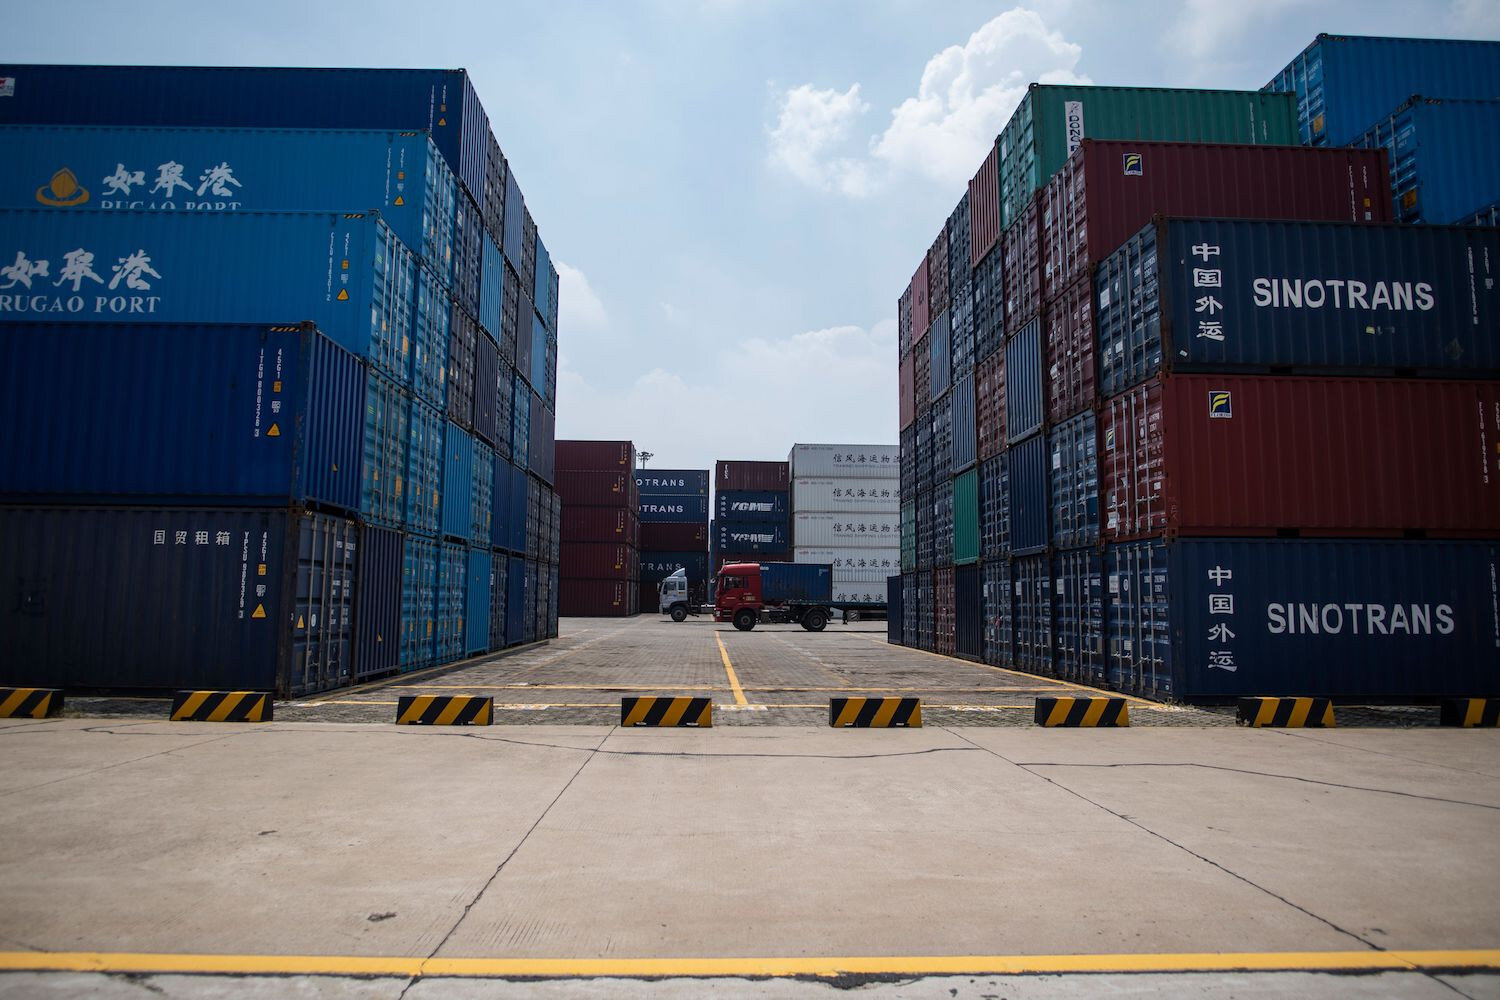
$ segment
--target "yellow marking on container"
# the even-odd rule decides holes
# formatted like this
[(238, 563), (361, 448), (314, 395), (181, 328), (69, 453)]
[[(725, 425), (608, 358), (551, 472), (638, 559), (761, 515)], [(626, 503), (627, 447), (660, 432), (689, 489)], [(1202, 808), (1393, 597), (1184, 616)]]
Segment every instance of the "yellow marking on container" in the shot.
[(279, 425), (276, 423), (272, 423), (267, 432), (267, 437), (279, 437), (280, 435)]
[(266, 613), (263, 604), (258, 604), (252, 614), (252, 619), (262, 619), (266, 618)]
[(350, 261), (347, 259), (342, 259), (342, 270), (348, 271), (350, 267)]
[(273, 382), (272, 391), (274, 393), (280, 393), (282, 390), (282, 383), (279, 379)]
[(257, 573), (258, 576), (267, 576), (267, 565), (263, 563), (258, 564)]
[(400, 195), (398, 195), (395, 200), (393, 204), (396, 206), (405, 206), (404, 198)]
[(305, 628), (305, 619), (303, 615), (299, 615), (297, 621), (296, 628), (300, 630)]
[(336, 298), (339, 301), (347, 301), (349, 297), (347, 290), (341, 288)]
[(735, 704), (741, 706), (749, 704), (735, 672), (726, 648), (719, 635), (715, 633), (715, 638), (728, 679), (735, 698)]

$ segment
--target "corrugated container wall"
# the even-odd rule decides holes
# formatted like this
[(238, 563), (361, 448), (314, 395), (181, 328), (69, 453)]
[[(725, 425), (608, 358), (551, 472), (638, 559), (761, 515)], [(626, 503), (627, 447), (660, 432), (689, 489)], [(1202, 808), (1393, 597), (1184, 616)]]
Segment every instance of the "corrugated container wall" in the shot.
[(953, 484), (954, 524), (954, 562), (959, 565), (976, 562), (980, 557), (980, 510), (979, 469), (971, 469), (955, 477)]
[(955, 475), (975, 464), (977, 460), (977, 423), (975, 389), (975, 376), (971, 373), (957, 380), (953, 388), (952, 418), (953, 454), (951, 469)]
[(793, 481), (792, 508), (795, 512), (894, 512), (899, 510), (901, 498), (896, 480), (846, 479), (808, 479), (798, 478)]
[(887, 582), (886, 599), (887, 609), (887, 643), (900, 645), (903, 641), (903, 628), (906, 617), (903, 601), (905, 593), (901, 576), (891, 576)]
[(1053, 428), (1050, 433), (1051, 499), (1051, 526), (1053, 543), (1061, 549), (1096, 545), (1099, 539), (1100, 519), (1100, 487), (1095, 414), (1090, 410)]
[(1074, 683), (1103, 688), (1107, 683), (1104, 632), (1105, 609), (1103, 555), (1094, 548), (1054, 553), (1053, 562), (1054, 670), (1059, 678)]
[(848, 444), (796, 444), (791, 450), (788, 461), (791, 476), (795, 478), (897, 478), (899, 469), (899, 447), (894, 445)]
[(471, 483), (474, 477), (475, 456), (473, 438), (457, 424), (448, 423), (445, 430), (446, 445), (444, 453), (444, 485), (442, 493), (441, 531), (446, 536), (466, 539), (473, 533), (473, 508)]
[(493, 559), (491, 551), (470, 549), (467, 554), (468, 563), (466, 578), (466, 609), (463, 624), (463, 637), (464, 653), (471, 655), (487, 652), (491, 649), (491, 619), (493, 575), (492, 569)]
[(981, 565), (981, 611), (983, 618), (983, 629), (981, 657), (985, 664), (1010, 667), (1013, 653), (1011, 563), (1007, 560), (987, 560)]
[(1013, 668), (1040, 675), (1051, 675), (1054, 671), (1053, 614), (1053, 589), (1049, 556), (1039, 554), (1013, 560)]
[(1006, 344), (1005, 381), (1005, 424), (1007, 440), (1012, 444), (1035, 433), (1043, 428), (1046, 414), (1043, 357), (1041, 338), (1041, 320), (1035, 319), (1017, 332)]
[(633, 474), (635, 470), (635, 449), (630, 441), (557, 440), (556, 445), (556, 469), (561, 472), (600, 472), (607, 471)]
[(643, 523), (686, 523), (707, 524), (709, 510), (707, 496), (668, 495), (664, 496), (641, 494), (638, 506), (639, 519)]
[(636, 471), (635, 478), (638, 490), (642, 495), (667, 496), (686, 495), (707, 497), (709, 490), (709, 472), (705, 470), (689, 470), (641, 469)]
[(1000, 350), (979, 364), (976, 375), (976, 449), (978, 459), (982, 461), (1003, 452), (1006, 446), (1006, 429), (1005, 352)]
[(980, 541), (982, 558), (986, 560), (1009, 558), (1010, 552), (1010, 496), (1008, 455), (1003, 453), (984, 461), (980, 467)]
[(928, 349), (930, 354), (929, 389), (931, 399), (935, 401), (942, 397), (951, 384), (952, 374), (951, 364), (950, 317), (948, 310), (944, 309), (933, 320), (928, 338)]
[(1003, 258), (1001, 268), (1004, 336), (1011, 337), (1040, 313), (1042, 306), (1041, 240), (1040, 227), (1039, 195), (1034, 195), (1021, 207), (1019, 218), (1012, 224), (1008, 224), (1001, 240)]
[(640, 546), (642, 550), (665, 551), (707, 550), (709, 543), (709, 523), (706, 519), (701, 521), (676, 523), (641, 523), (640, 528)]
[(714, 516), (721, 520), (731, 520), (744, 523), (773, 523), (785, 525), (791, 512), (790, 493), (783, 491), (720, 490), (715, 495)]
[(359, 527), (354, 609), (354, 682), (365, 681), (396, 672), (399, 668), (403, 549), (403, 536), (399, 531), (366, 524)]
[(976, 565), (961, 566), (955, 569), (955, 655), (967, 659), (978, 661), (981, 657), (983, 641), (983, 606), (980, 567)]
[(748, 555), (771, 555), (784, 554), (790, 546), (790, 531), (785, 523), (763, 523), (728, 521), (720, 519), (713, 523), (713, 535), (718, 553)]
[(742, 461), (718, 461), (715, 470), (715, 490), (785, 491), (789, 489), (790, 479), (788, 462)]
[(1392, 218), (1405, 223), (1467, 224), (1477, 211), (1500, 200), (1500, 177), (1492, 167), (1500, 158), (1500, 100), (1475, 101), (1413, 97), (1365, 132), (1355, 143), (1366, 148), (1386, 150), (1390, 160), (1393, 181)]
[(797, 513), (792, 520), (792, 529), (798, 546), (835, 547), (857, 546), (894, 548), (900, 545), (900, 515), (897, 511), (892, 513), (856, 512), (830, 513)]
[(980, 263), (997, 243), (1001, 232), (1000, 204), (999, 145), (992, 144), (984, 161), (975, 175), (969, 182), (970, 226), (970, 265), (977, 269)]
[(1008, 452), (1009, 501), (1009, 530), (1011, 550), (1016, 556), (1044, 551), (1049, 543), (1049, 512), (1050, 455), (1045, 436), (1038, 436), (1010, 448)]

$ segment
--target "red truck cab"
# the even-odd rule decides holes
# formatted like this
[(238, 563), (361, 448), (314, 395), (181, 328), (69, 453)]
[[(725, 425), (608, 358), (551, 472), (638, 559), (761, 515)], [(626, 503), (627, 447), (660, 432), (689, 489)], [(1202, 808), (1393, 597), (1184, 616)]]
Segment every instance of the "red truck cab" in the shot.
[(727, 563), (718, 572), (715, 593), (715, 621), (732, 622), (740, 631), (749, 631), (759, 622), (800, 624), (809, 631), (822, 631), (831, 617), (831, 567), (823, 564), (768, 563)]
[(743, 608), (753, 612), (757, 618), (763, 605), (761, 594), (759, 564), (726, 564), (720, 569), (715, 588), (715, 620), (722, 622), (736, 621), (736, 614)]

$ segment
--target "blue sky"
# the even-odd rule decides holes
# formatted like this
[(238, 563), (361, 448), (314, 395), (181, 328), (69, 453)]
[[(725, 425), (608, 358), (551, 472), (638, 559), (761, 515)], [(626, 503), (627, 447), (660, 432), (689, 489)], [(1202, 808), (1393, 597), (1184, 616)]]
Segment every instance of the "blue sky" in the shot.
[(12, 61), (269, 65), (460, 66), (469, 69), (563, 278), (558, 437), (631, 438), (656, 455), (653, 467), (709, 467), (716, 458), (783, 459), (793, 442), (896, 442), (895, 300), (1020, 95), (1033, 79), (1153, 86), (1260, 87), (1319, 32), (1500, 38), (1500, 1), (1357, 2), (1170, 0), (1154, 3), (1046, 0), (1020, 5), (952, 0), (728, 0), (523, 4), (268, 1), (244, 4), (75, 2), (64, 5), (13, 2), (7, 13), (0, 58)]

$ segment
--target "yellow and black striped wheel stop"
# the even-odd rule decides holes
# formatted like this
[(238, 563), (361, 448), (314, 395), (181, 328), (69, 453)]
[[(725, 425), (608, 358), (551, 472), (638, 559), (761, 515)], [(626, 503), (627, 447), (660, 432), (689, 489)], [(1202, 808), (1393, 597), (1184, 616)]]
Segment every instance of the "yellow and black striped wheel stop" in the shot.
[(259, 722), (273, 721), (272, 697), (268, 692), (244, 691), (179, 691), (175, 693), (170, 721)]
[(1258, 728), (1335, 728), (1335, 718), (1331, 701), (1326, 698), (1296, 697), (1259, 697), (1238, 699), (1237, 723)]
[(1034, 704), (1034, 724), (1045, 727), (1130, 727), (1127, 701), (1122, 698), (1095, 697), (1038, 697)]
[(896, 697), (835, 697), (830, 699), (830, 726), (836, 728), (918, 728), (922, 726), (921, 699)]
[(640, 697), (623, 697), (621, 703), (621, 725), (635, 727), (695, 727), (706, 728), (712, 726), (712, 704), (710, 699), (705, 697), (671, 697), (644, 696)]
[(56, 689), (34, 688), (8, 688), (0, 687), (0, 718), (32, 718), (37, 719), (54, 717), (61, 713), (64, 701), (63, 693)]
[(1464, 698), (1460, 699), (1445, 699), (1440, 706), (1440, 723), (1444, 726), (1469, 728), (1482, 727), (1489, 728), (1500, 727), (1500, 698)]
[(397, 725), (493, 725), (493, 697), (459, 695), (447, 696), (422, 695), (418, 696), (402, 696), (398, 698)]

